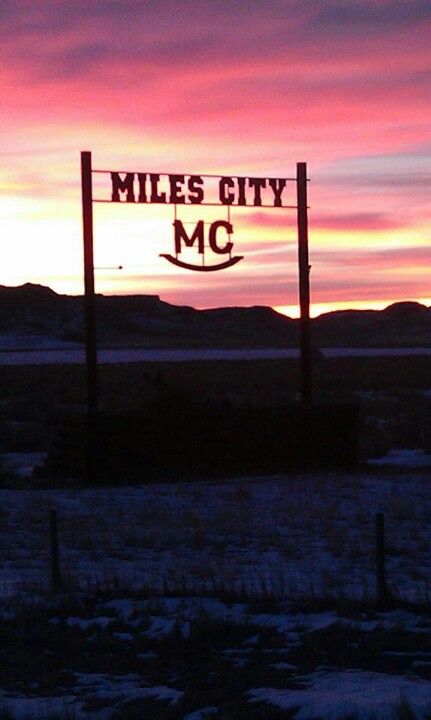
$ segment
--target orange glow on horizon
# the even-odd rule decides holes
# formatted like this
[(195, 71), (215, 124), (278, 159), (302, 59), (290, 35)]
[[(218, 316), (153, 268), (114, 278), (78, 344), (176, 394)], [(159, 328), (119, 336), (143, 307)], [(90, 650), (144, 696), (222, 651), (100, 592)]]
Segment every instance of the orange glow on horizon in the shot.
[[(400, 302), (399, 298), (385, 301), (378, 300), (362, 301), (358, 300), (337, 302), (317, 303), (312, 303), (310, 309), (310, 316), (314, 318), (327, 313), (346, 310), (382, 310), (395, 303)], [(292, 318), (298, 318), (300, 313), (298, 304), (289, 306), (274, 306), (273, 309), (280, 313)], [(418, 302), (428, 307), (431, 307), (431, 298), (408, 298), (408, 301)]]

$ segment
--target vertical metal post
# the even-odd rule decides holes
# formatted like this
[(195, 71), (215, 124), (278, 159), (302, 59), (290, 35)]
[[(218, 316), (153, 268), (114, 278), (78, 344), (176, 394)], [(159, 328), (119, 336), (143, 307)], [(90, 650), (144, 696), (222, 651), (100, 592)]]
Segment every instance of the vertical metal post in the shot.
[(50, 538), (51, 560), (51, 587), (54, 592), (59, 591), (62, 587), (62, 581), (60, 569), (59, 559), (58, 536), (58, 531), (57, 514), (56, 510), (51, 510), (50, 515)]
[(308, 219), (307, 196), (307, 168), (306, 163), (300, 161), (297, 165), (297, 217), (298, 239), (299, 285), (300, 313), (300, 341), (301, 363), (301, 397), (304, 405), (311, 405), (312, 396), (311, 355), (310, 324), (310, 272), (308, 242)]
[(385, 557), (385, 540), (384, 517), (383, 512), (377, 512), (375, 516), (376, 548), (376, 599), (378, 604), (382, 605), (386, 604), (389, 598), (389, 595), (386, 578)]
[(91, 152), (83, 151), (81, 155), (81, 176), (82, 198), (83, 229), (84, 265), (84, 278), (85, 338), (86, 370), (87, 412), (86, 445), (86, 475), (87, 483), (94, 484), (96, 470), (95, 465), (96, 430), (98, 402), (97, 381), (97, 358), (96, 335), (95, 303), (94, 264), (93, 239), (93, 207), (92, 184), (92, 169)]

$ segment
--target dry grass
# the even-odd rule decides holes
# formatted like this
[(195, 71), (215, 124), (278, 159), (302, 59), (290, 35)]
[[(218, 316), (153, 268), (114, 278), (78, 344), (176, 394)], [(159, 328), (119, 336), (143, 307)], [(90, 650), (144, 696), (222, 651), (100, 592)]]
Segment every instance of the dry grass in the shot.
[[(134, 577), (142, 585), (150, 581), (160, 588), (167, 581), (181, 582), (183, 578), (198, 583), (214, 578), (240, 586), (244, 583), (258, 585), (261, 578), (287, 588), (296, 588), (299, 593), (309, 592), (310, 586), (316, 594), (343, 594), (360, 597), (374, 585), (374, 512), (384, 510), (387, 533), (387, 566), (389, 583), (403, 596), (426, 599), (431, 581), (431, 550), (427, 522), (431, 508), (427, 478), (336, 476), (323, 476), (279, 478), (281, 479), (164, 485), (91, 491), (5, 491), (1, 492), (0, 560), (3, 564), (3, 587), (19, 586), (27, 582), (45, 587), (49, 579), (49, 549), (48, 522), (49, 510), (54, 507), (58, 510), (62, 569), (77, 583), (86, 582), (88, 577), (119, 577), (123, 583)], [(405, 491), (406, 483), (418, 502), (414, 507)]]

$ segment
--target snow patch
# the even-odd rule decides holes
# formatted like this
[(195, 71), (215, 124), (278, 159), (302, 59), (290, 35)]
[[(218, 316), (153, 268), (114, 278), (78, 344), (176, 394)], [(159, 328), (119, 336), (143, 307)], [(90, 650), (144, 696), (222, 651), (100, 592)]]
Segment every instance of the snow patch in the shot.
[(402, 699), (407, 700), (417, 714), (431, 711), (431, 682), (423, 680), (355, 670), (328, 672), (320, 671), (304, 678), (310, 685), (301, 689), (288, 689), (260, 688), (249, 691), (248, 696), (252, 702), (265, 702), (286, 709), (299, 708), (294, 720), (307, 720), (311, 717), (325, 717), (325, 720), (336, 720), (346, 716), (350, 713), (356, 713), (360, 720), (376, 719), (381, 720), (389, 720), (393, 718), (396, 709)]

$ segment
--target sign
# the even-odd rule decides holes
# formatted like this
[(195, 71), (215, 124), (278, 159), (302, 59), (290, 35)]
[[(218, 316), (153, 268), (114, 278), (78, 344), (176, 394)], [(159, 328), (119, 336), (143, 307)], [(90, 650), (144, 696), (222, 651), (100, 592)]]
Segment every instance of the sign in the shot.
[[(289, 204), (290, 194), (289, 182), (296, 182), (296, 178), (270, 178), (235, 176), (223, 176), (199, 174), (163, 174), (159, 173), (103, 170), (92, 170), (98, 176), (96, 186), (98, 196), (92, 201), (111, 203), (173, 205), (175, 209), (173, 224), (173, 253), (160, 253), (162, 257), (177, 267), (198, 272), (213, 272), (231, 267), (244, 258), (240, 255), (232, 255), (234, 230), (230, 210), (236, 208), (291, 208), (297, 205)], [(227, 215), (207, 225), (203, 218), (188, 224), (178, 216), (183, 206), (208, 206), (224, 208)], [(183, 250), (193, 247), (195, 260), (191, 262), (185, 260)], [(211, 259), (208, 263), (208, 254)]]
[(244, 207), (282, 207), (287, 183), (287, 179), (221, 176), (217, 183), (217, 198), (214, 198), (214, 188), (209, 186), (214, 184), (207, 181), (215, 176), (167, 174), (163, 176), (151, 173), (111, 172), (111, 202), (118, 202), (187, 205), (216, 205)]
[[(232, 257), (231, 252), (233, 247), (233, 243), (230, 238), (233, 232), (233, 227), (231, 223), (223, 220), (218, 220), (214, 222), (209, 226), (208, 238), (208, 244), (205, 243), (205, 224), (203, 220), (199, 220), (196, 224), (193, 232), (189, 234), (183, 224), (180, 220), (174, 220), (174, 229), (175, 257), (169, 254), (162, 254), (159, 256), (163, 257), (173, 264), (184, 269), (207, 272), (221, 270), (236, 264), (244, 257), (238, 256)], [(179, 256), (183, 248), (183, 242), (185, 247), (193, 247), (197, 242), (197, 251), (204, 261), (205, 248), (207, 245), (215, 255), (229, 255), (228, 259), (216, 264), (206, 265), (203, 261), (200, 266), (180, 260)], [(224, 242), (220, 242), (219, 231), (224, 230), (226, 234)]]
[[(297, 163), (295, 178), (267, 178), (194, 174), (170, 174), (109, 170), (93, 170), (91, 152), (85, 150), (81, 155), (82, 214), (83, 220), (86, 353), (87, 417), (87, 481), (93, 483), (96, 475), (95, 462), (95, 443), (97, 432), (98, 393), (93, 238), (93, 203), (122, 203), (140, 205), (151, 204), (174, 205), (174, 254), (161, 254), (165, 259), (182, 268), (195, 271), (209, 271), (220, 270), (233, 266), (241, 260), (243, 256), (232, 256), (233, 242), (231, 238), (234, 230), (230, 211), (235, 208), (250, 208), (295, 209), (297, 213), (300, 321), (301, 367), (301, 392), (305, 410), (311, 404), (311, 354), (309, 316), (310, 303), (308, 242), (307, 163)], [(201, 218), (191, 225), (177, 216), (177, 211), (184, 206), (212, 206), (224, 208), (227, 216), (207, 224)], [(183, 261), (180, 256), (184, 248), (194, 248), (200, 263), (190, 263)], [(206, 247), (217, 261), (209, 265), (205, 263)]]

